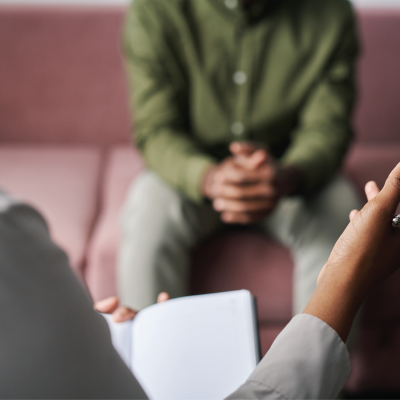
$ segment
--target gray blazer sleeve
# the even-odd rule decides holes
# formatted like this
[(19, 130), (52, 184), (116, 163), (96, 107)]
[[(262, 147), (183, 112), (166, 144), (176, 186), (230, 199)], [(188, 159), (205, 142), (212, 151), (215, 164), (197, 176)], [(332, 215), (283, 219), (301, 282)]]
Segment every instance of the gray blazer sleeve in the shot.
[(91, 301), (70, 269), (66, 255), (51, 241), (46, 224), (41, 216), (29, 206), (16, 202), (0, 191), (0, 398), (78, 398), (82, 399), (97, 398), (116, 398), (143, 399), (147, 397), (137, 381), (113, 348), (108, 327), (103, 317), (94, 311)]
[(349, 377), (351, 370), (349, 356), (345, 345), (336, 332), (328, 325), (318, 318), (307, 314), (301, 314), (294, 317), (276, 339), (268, 352), (244, 384), (236, 391), (227, 398), (230, 399), (324, 399), (335, 398)]

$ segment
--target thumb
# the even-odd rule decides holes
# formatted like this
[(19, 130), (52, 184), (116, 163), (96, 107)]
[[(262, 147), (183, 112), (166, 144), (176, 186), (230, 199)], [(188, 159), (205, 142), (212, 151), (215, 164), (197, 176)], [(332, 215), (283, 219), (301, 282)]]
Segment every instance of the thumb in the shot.
[(265, 150), (260, 149), (260, 150), (255, 151), (249, 158), (248, 164), (249, 164), (250, 169), (255, 169), (257, 168), (262, 164), (268, 161), (268, 155)]
[(257, 150), (255, 146), (248, 142), (232, 142), (229, 148), (232, 154), (237, 156), (240, 155), (249, 156)]
[(248, 170), (255, 170), (261, 165), (267, 162), (268, 160), (268, 155), (265, 150), (258, 150), (249, 156), (241, 155), (235, 155), (234, 159), (236, 164)]
[(377, 195), (377, 199), (382, 200), (386, 210), (392, 215), (395, 213), (400, 201), (400, 164), (399, 162), (389, 175), (381, 192)]
[(97, 302), (94, 305), (95, 310), (96, 310), (103, 313), (111, 313), (115, 311), (118, 307), (119, 303), (119, 301), (117, 297), (113, 296)]
[(158, 296), (157, 299), (157, 303), (161, 303), (166, 301), (170, 299), (170, 298), (169, 294), (165, 292), (161, 292)]

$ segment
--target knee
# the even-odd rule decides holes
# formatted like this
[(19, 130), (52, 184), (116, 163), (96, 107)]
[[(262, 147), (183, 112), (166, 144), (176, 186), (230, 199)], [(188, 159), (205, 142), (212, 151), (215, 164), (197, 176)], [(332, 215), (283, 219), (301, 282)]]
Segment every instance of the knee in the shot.
[(358, 208), (362, 205), (358, 194), (354, 186), (351, 182), (346, 179), (342, 177), (339, 177), (334, 180), (332, 184), (331, 195), (335, 199), (335, 203), (347, 209), (349, 208)]
[(160, 234), (164, 233), (173, 222), (182, 217), (179, 214), (185, 199), (172, 187), (165, 182), (157, 175), (151, 171), (145, 171), (137, 180), (133, 185), (128, 195), (122, 214), (122, 221), (123, 229), (125, 233), (130, 230), (138, 227), (144, 229), (154, 231)]
[(328, 239), (334, 243), (341, 234), (349, 222), (349, 214), (351, 210), (360, 208), (360, 202), (357, 194), (351, 183), (341, 177), (337, 177), (314, 199), (310, 212), (310, 218), (314, 223), (314, 230), (317, 242), (323, 238)]
[(331, 182), (320, 194), (315, 200), (318, 205), (318, 207), (326, 217), (330, 219), (334, 218), (344, 219), (347, 225), (348, 221), (349, 213), (352, 209), (360, 208), (361, 202), (355, 189), (351, 183), (342, 177), (338, 177)]

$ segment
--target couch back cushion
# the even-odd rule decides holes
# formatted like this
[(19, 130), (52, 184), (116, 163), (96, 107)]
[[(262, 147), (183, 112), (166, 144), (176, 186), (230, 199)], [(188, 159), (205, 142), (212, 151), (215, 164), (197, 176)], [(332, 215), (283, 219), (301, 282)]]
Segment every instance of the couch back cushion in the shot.
[(400, 46), (398, 42), (400, 35), (400, 11), (396, 10), (363, 10), (359, 15), (359, 29), (362, 45), (359, 69), (359, 102), (356, 112), (355, 124), (357, 132), (358, 141), (364, 144), (371, 143), (389, 144), (395, 142), (400, 143)]
[(123, 17), (124, 8), (96, 7), (0, 6), (0, 140), (18, 142), (86, 144), (109, 145), (129, 141), (130, 120), (127, 102), (126, 84), (120, 52), (120, 33)]
[[(124, 13), (124, 7), (54, 7), (44, 6), (28, 7), (6, 6), (2, 5), (0, 11), (0, 140), (16, 142), (77, 143), (108, 145), (129, 141), (130, 120), (128, 108), (126, 85), (120, 48), (121, 27)], [(400, 11), (371, 11), (363, 10), (358, 12), (363, 51), (359, 68), (360, 100), (356, 115), (356, 125), (359, 141), (365, 143), (383, 143), (400, 142), (400, 47), (397, 42), (400, 35)]]

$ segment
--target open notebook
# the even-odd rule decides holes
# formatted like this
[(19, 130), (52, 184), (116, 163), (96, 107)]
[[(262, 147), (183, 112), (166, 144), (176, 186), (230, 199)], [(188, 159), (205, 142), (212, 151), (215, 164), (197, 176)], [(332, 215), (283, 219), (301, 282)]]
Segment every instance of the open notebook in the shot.
[(248, 377), (260, 360), (260, 356), (255, 301), (249, 291), (239, 290), (230, 292), (184, 297), (151, 306), (139, 312), (134, 320), (118, 324), (113, 323), (110, 315), (104, 315), (110, 327), (113, 344), (123, 359), (135, 375), (150, 398), (156, 400), (163, 399), (184, 400), (195, 399), (223, 399), (239, 387)]

